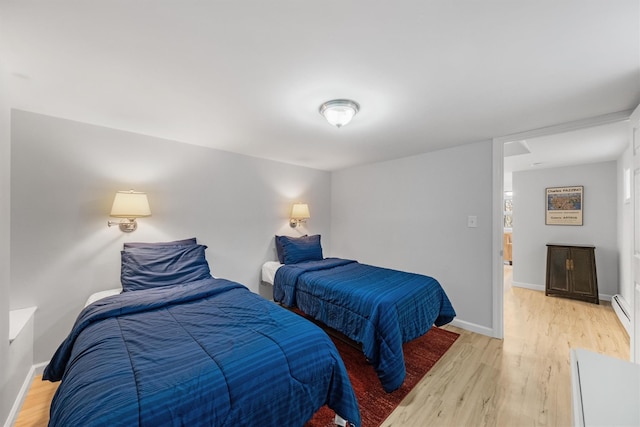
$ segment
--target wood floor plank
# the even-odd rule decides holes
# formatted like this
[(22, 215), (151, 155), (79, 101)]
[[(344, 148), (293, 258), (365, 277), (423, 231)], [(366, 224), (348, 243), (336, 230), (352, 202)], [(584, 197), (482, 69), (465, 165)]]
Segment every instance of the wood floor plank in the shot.
[[(450, 349), (407, 396), (383, 424), (382, 427), (463, 426), (566, 426), (571, 424), (570, 348), (584, 348), (625, 360), (629, 360), (629, 338), (608, 303), (594, 304), (555, 297), (545, 297), (543, 292), (511, 287), (511, 266), (506, 266), (505, 272), (504, 319), (504, 340), (495, 339), (450, 326), (444, 328), (461, 334)], [(16, 423), (15, 427), (39, 427), (47, 425), (50, 401), (58, 385), (42, 381), (38, 376), (34, 381)]]
[(35, 376), (35, 378), (26, 397), (21, 410), (15, 424), (15, 427), (36, 427), (47, 426), (49, 419), (49, 411), (50, 403), (57, 388), (60, 383), (52, 383), (48, 381), (42, 381), (42, 375)]
[[(627, 360), (629, 356), (629, 339), (609, 303), (603, 302), (599, 305), (555, 297), (545, 297), (543, 292), (513, 287), (506, 283), (504, 303), (505, 337), (503, 341), (476, 334), (450, 326), (444, 327), (462, 335), (383, 424), (384, 427), (439, 426), (566, 426), (571, 424), (570, 348), (583, 348)], [(511, 266), (506, 268), (505, 281), (510, 281)]]

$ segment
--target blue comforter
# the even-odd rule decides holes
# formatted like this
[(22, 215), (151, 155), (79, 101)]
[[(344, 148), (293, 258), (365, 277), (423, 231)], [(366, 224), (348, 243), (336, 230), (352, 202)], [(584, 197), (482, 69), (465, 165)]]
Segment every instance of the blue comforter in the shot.
[(61, 344), (44, 373), (44, 380), (62, 381), (52, 401), (50, 426), (158, 426), (162, 425), (211, 426), (258, 426), (303, 425), (324, 403), (355, 425), (360, 425), (360, 416), (355, 396), (342, 361), (334, 345), (324, 332), (311, 323), (252, 293), (242, 285), (225, 280), (212, 278), (189, 283), (147, 290), (127, 292), (98, 301), (83, 310), (66, 340)]
[(346, 335), (363, 346), (363, 352), (375, 369), (386, 392), (390, 392), (400, 387), (405, 377), (405, 368), (402, 344), (423, 335), (434, 325), (440, 326), (450, 322), (456, 314), (446, 294), (438, 282), (432, 277), (366, 265), (351, 260), (328, 258), (320, 261), (313, 261), (281, 266), (276, 273), (274, 283), (274, 300), (290, 307), (296, 306), (305, 313)]

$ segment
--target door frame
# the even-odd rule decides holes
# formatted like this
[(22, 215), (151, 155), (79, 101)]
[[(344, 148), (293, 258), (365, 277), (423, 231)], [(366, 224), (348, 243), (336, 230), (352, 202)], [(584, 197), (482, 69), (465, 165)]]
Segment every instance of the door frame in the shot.
[[(492, 261), (493, 283), (492, 290), (493, 294), (492, 337), (504, 339), (504, 297), (503, 238), (503, 218), (504, 212), (503, 208), (504, 186), (504, 143), (524, 140), (532, 138), (557, 134), (623, 121), (629, 120), (634, 110), (627, 110), (561, 124), (531, 130), (499, 137), (494, 137), (492, 141), (492, 178), (493, 190), (492, 201), (493, 205), (492, 236)], [(631, 350), (633, 354), (633, 337)], [(640, 300), (636, 303), (640, 305)]]
[(640, 105), (633, 112), (630, 117), (629, 134), (632, 155), (631, 168), (631, 177), (630, 188), (632, 219), (631, 221), (632, 233), (630, 245), (631, 250), (630, 275), (632, 283), (630, 307), (631, 316), (630, 347), (630, 360), (636, 363), (640, 363), (640, 249), (637, 245), (640, 233), (640, 201), (638, 197), (640, 190), (637, 186), (637, 175), (640, 175), (640, 141), (636, 141), (636, 138), (640, 138)]

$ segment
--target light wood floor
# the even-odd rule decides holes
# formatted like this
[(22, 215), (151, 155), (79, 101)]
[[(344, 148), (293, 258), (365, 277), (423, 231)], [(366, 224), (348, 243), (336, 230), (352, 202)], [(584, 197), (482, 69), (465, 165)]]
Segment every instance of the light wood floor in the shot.
[(583, 348), (627, 360), (629, 356), (629, 339), (610, 305), (602, 302), (598, 305), (560, 298), (545, 297), (543, 292), (511, 287), (511, 266), (506, 266), (505, 272), (504, 319), (504, 340), (494, 339), (449, 326), (445, 328), (461, 334), (450, 350), (436, 364), (384, 423), (383, 427), (413, 426), (570, 426), (571, 422), (570, 348)]
[[(498, 340), (450, 326), (444, 327), (461, 334), (452, 347), (421, 381), (384, 423), (382, 427), (465, 426), (569, 426), (571, 422), (571, 400), (569, 348), (583, 348), (627, 360), (629, 356), (629, 339), (609, 304), (605, 303), (598, 305), (554, 297), (545, 297), (543, 292), (511, 287), (511, 266), (505, 266), (504, 326), (505, 340)], [(38, 376), (34, 381), (15, 426), (47, 426), (49, 404), (57, 385), (41, 381)]]

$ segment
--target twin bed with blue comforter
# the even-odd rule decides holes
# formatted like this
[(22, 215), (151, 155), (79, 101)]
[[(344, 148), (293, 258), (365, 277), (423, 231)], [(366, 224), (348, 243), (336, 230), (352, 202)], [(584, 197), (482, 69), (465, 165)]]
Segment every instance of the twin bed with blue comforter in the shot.
[(319, 248), (320, 235), (295, 238), (276, 236), (280, 262), (284, 263), (275, 273), (273, 290), (274, 300), (288, 307), (294, 307), (361, 344), (363, 352), (376, 371), (385, 391), (390, 392), (401, 386), (405, 377), (405, 368), (402, 344), (425, 334), (433, 325), (440, 326), (451, 322), (456, 314), (445, 292), (436, 279), (432, 277), (362, 264), (355, 261), (336, 258), (322, 258), (322, 252)]
[(186, 248), (179, 245), (152, 249), (126, 248), (123, 252), (123, 293), (96, 301), (81, 312), (71, 332), (58, 349), (45, 370), (44, 379), (61, 382), (52, 402), (50, 426), (149, 426), (172, 425), (205, 426), (252, 426), (303, 425), (325, 403), (342, 417), (354, 425), (360, 425), (360, 416), (355, 396), (343, 363), (333, 343), (321, 329), (304, 319), (256, 295), (240, 284), (211, 277), (204, 256), (204, 246)]

